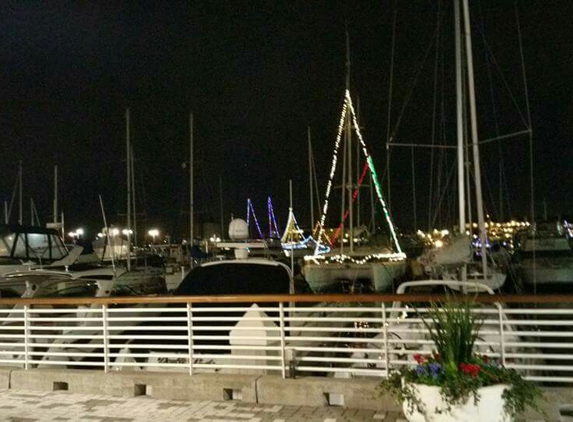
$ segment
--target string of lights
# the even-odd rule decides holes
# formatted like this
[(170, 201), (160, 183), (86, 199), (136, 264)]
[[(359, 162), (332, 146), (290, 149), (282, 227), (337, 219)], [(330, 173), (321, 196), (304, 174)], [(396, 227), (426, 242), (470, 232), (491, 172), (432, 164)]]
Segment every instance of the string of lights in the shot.
[(269, 195), (267, 202), (268, 214), (270, 237), (280, 237), (280, 231), (277, 224), (273, 206), (272, 203), (271, 197)]
[(330, 192), (331, 192), (333, 180), (336, 170), (340, 144), (347, 112), (348, 112), (354, 129), (358, 138), (369, 169), (372, 175), (377, 196), (380, 203), (391, 233), (393, 242), (396, 248), (399, 259), (404, 259), (405, 255), (402, 250), (399, 244), (394, 226), (383, 197), (381, 188), (374, 165), (372, 158), (369, 153), (360, 131), (351, 98), (350, 91), (347, 89), (345, 93), (345, 99), (339, 124), (327, 187), (323, 209), (320, 221), (320, 230), (317, 242), (317, 247), (314, 254), (318, 254), (318, 249), (324, 230), (325, 221), (328, 210)]
[(248, 198), (247, 203), (247, 227), (250, 227), (250, 215), (252, 214), (259, 236), (259, 238), (263, 239), (263, 234), (257, 219), (252, 202), (250, 198)]
[[(363, 168), (363, 170), (358, 182), (358, 185), (355, 189), (352, 196), (352, 202), (353, 204), (356, 200), (358, 196), (359, 189), (361, 186), (363, 182), (364, 178), (367, 173), (368, 169), (368, 163), (366, 162)], [(342, 228), (344, 223), (347, 219), (349, 215), (349, 211), (348, 207), (345, 211), (343, 219), (333, 237), (332, 241), (335, 242), (342, 231)]]

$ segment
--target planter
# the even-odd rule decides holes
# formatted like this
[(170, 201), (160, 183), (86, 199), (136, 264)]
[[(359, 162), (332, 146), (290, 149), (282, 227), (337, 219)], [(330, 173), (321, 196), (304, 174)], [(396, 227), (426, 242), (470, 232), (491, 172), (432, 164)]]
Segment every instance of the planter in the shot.
[(448, 406), (443, 400), (440, 394), (440, 387), (417, 384), (410, 384), (416, 396), (420, 399), (422, 408), (425, 414), (419, 412), (414, 405), (412, 413), (410, 410), (409, 401), (403, 402), (403, 410), (408, 421), (415, 422), (434, 422), (489, 421), (494, 422), (501, 421), (506, 422), (510, 420), (503, 410), (504, 402), (501, 395), (509, 386), (502, 384), (479, 388), (479, 400), (476, 406), (471, 396), (465, 404), (452, 406), (448, 412)]

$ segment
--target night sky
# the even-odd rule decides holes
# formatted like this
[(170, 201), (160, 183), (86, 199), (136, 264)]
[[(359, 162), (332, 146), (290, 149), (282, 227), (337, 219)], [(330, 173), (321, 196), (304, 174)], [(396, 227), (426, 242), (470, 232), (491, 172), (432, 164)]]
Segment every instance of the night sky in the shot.
[[(224, 218), (245, 217), (247, 198), (252, 198), (260, 220), (266, 221), (266, 197), (272, 196), (279, 225), (287, 223), (290, 178), (293, 182), (295, 211), (302, 226), (309, 226), (307, 147), (307, 125), (311, 129), (321, 196), (325, 189), (345, 86), (345, 23), (351, 36), (351, 93), (359, 103), (363, 133), (381, 175), (386, 173), (386, 143), (389, 113), (389, 89), (393, 18), (397, 17), (390, 127), (395, 142), (402, 143), (455, 143), (453, 25), (451, 1), (393, 1), (322, 1), (2, 2), (0, 9), (0, 146), (0, 199), (10, 201), (20, 159), (24, 162), (24, 222), (29, 222), (29, 197), (33, 197), (42, 222), (52, 218), (53, 166), (59, 165), (60, 187), (59, 203), (66, 216), (66, 228), (87, 227), (91, 238), (103, 225), (97, 194), (102, 195), (109, 223), (121, 224), (125, 210), (125, 108), (130, 107), (132, 141), (135, 149), (138, 211), (146, 216), (139, 228), (157, 227), (176, 238), (188, 232), (188, 168), (181, 168), (189, 153), (189, 112), (194, 112), (196, 156), (196, 209), (199, 220), (219, 223), (219, 177), (223, 184)], [(571, 213), (573, 206), (573, 122), (573, 8), (570, 1), (517, 1), (521, 30), (534, 145), (536, 208), (540, 212), (544, 197), (550, 214)], [(514, 1), (471, 1), (480, 140), (526, 130), (527, 112)], [(529, 137), (522, 136), (482, 146), (486, 208), (492, 218), (529, 215)], [(412, 149), (392, 148), (391, 172), (392, 214), (399, 228), (413, 229), (412, 172)], [(439, 195), (430, 193), (429, 181), (449, 171), (453, 157), (420, 149), (414, 151), (417, 227), (427, 227), (430, 201), (437, 204)], [(454, 217), (454, 186), (446, 191), (436, 225)], [(500, 197), (500, 158), (504, 177)], [(434, 162), (434, 177), (430, 177), (430, 163)]]

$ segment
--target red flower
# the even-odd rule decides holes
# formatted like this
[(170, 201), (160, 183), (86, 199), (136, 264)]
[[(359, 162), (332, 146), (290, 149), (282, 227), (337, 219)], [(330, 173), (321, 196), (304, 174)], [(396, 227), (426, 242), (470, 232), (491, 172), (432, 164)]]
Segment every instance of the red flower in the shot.
[(415, 354), (413, 357), (415, 361), (419, 364), (423, 364), (425, 360), (425, 358), (420, 354)]
[(478, 375), (481, 370), (480, 366), (476, 364), (472, 364), (460, 363), (460, 368), (464, 374), (468, 374), (473, 378), (474, 378)]

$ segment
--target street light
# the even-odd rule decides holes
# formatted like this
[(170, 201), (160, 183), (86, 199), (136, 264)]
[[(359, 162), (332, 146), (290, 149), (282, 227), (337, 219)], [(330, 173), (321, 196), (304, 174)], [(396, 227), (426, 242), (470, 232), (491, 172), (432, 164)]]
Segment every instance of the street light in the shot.
[(148, 235), (152, 237), (153, 241), (154, 245), (155, 244), (155, 240), (156, 238), (159, 234), (159, 230), (155, 229), (152, 229), (148, 231)]
[(81, 228), (79, 228), (74, 231), (68, 233), (69, 236), (73, 239), (74, 243), (78, 240), (84, 235), (84, 230)]

